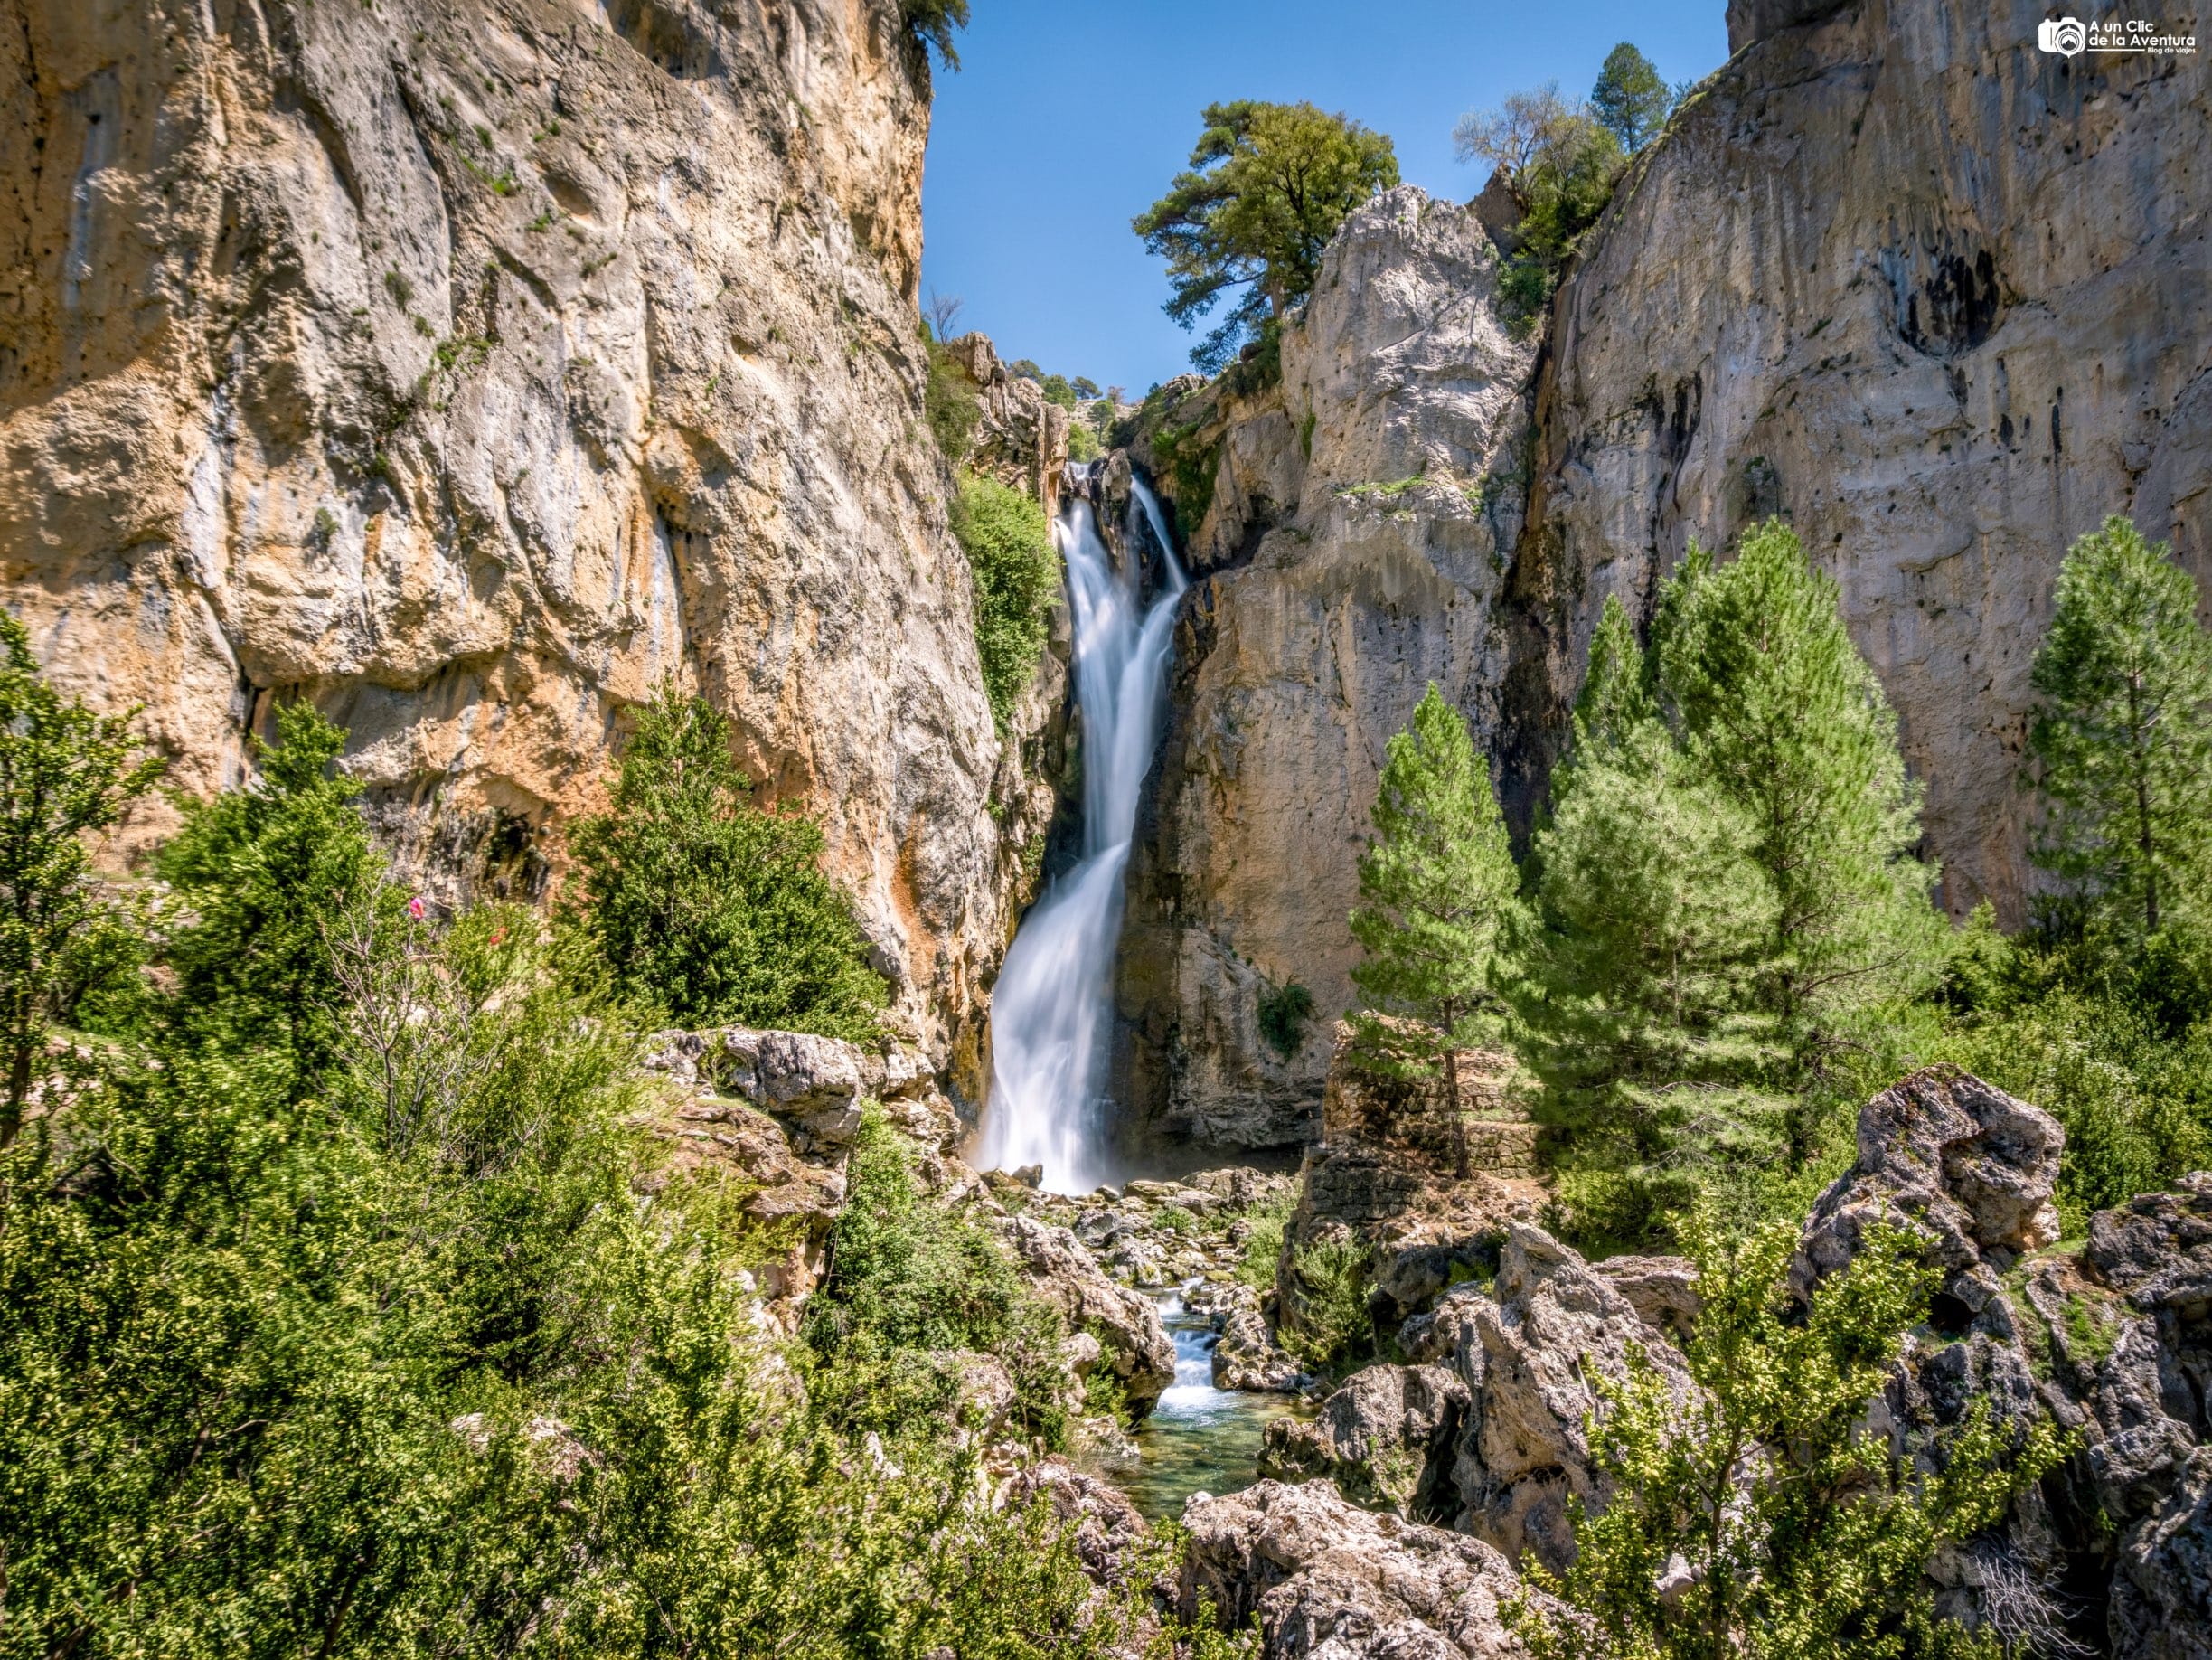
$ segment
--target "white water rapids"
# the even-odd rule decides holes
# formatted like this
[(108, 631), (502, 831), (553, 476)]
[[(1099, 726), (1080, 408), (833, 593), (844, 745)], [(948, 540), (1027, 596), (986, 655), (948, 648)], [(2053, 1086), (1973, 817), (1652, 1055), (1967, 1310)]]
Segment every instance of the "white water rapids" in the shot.
[(1033, 905), (1009, 948), (993, 997), (993, 1083), (982, 1126), (979, 1164), (988, 1169), (1041, 1165), (1045, 1190), (1085, 1193), (1109, 1176), (1100, 1087), (1115, 963), (1123, 915), (1124, 882), (1143, 786), (1158, 734), (1174, 611), (1186, 587), (1156, 500), (1141, 482), (1134, 485), (1126, 546), (1136, 547), (1136, 514), (1142, 510), (1162, 552), (1161, 580), (1150, 607), (1140, 606), (1135, 557), (1118, 571), (1086, 500), (1071, 499), (1052, 529), (1063, 559), (1074, 616), (1074, 665), (1082, 750), (1082, 855)]

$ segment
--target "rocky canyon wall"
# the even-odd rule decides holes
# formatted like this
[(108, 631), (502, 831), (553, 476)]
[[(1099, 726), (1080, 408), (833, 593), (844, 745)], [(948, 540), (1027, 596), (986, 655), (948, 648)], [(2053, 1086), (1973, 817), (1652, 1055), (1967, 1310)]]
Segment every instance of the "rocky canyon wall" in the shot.
[[(1492, 307), (1498, 257), (1473, 212), (1402, 186), (1369, 203), (1337, 235), (1304, 314), (1284, 332), (1280, 386), (1241, 398), (1225, 383), (1187, 388), (1148, 424), (1137, 457), (1179, 498), (1195, 581), (1179, 623), (1170, 722), (1131, 866), (1119, 1001), (1125, 1037), (1116, 1098), (1129, 1103), (1138, 1134), (1245, 1146), (1302, 1144), (1316, 1127), (1332, 1019), (1354, 1000), (1348, 973), (1358, 957), (1345, 923), (1383, 750), (1432, 680), (1491, 733), (1506, 665), (1495, 616), (1520, 520), (1514, 476), (1534, 347), (1509, 339)], [(1263, 1032), (1260, 1004), (1294, 985), (1306, 988), (1316, 1014), (1296, 1032)], [(1211, 484), (1206, 511), (1195, 514), (1192, 475)]]
[(2202, 138), (2212, 118), (2204, 58), (2089, 52), (2068, 60), (2037, 50), (2041, 6), (1914, 0), (1761, 0), (1730, 6), (1732, 57), (1639, 162), (1558, 296), (1538, 395), (1536, 462), (1526, 531), (1513, 567), (1504, 782), (1524, 814), (1548, 775), (1605, 595), (1648, 620), (1659, 582), (1694, 539), (1719, 546), (1754, 520), (1780, 512), (1840, 586), (1847, 622), (1898, 711), (1907, 764), (1927, 789), (1927, 845), (1945, 867), (1944, 898), (1956, 914), (1988, 898), (2016, 925), (2035, 880), (2026, 856), (2033, 797), (2017, 788), (2031, 694), (2026, 679), (2067, 543), (2116, 512), (2165, 541), (2212, 592), (2212, 171)]
[(1031, 795), (993, 728), (974, 654), (968, 572), (944, 517), (948, 474), (920, 419), (924, 362), (915, 311), (929, 68), (890, 0), (0, 0), (0, 63), (11, 84), (0, 173), (0, 598), (26, 620), (56, 682), (105, 706), (144, 704), (143, 726), (193, 792), (237, 783), (274, 700), (307, 696), (352, 732), (346, 758), (382, 831), (428, 882), (540, 886), (563, 817), (594, 804), (626, 711), (668, 677), (728, 710), (763, 795), (816, 811), (915, 1035), (975, 1063), (980, 994), (1009, 930)]
[[(2036, 8), (1921, 0), (1772, 0), (1731, 7), (1732, 56), (1635, 164), (1563, 286), (1539, 344), (1512, 341), (1492, 312), (1496, 255), (1473, 212), (1398, 189), (1343, 228), (1310, 305), (1284, 330), (1280, 388), (1238, 396), (1228, 380), (1169, 387), (1136, 453), (1182, 508), (1200, 571), (1178, 646), (1176, 707), (1132, 873), (1121, 1003), (1132, 1131), (1244, 1145), (1305, 1140), (1318, 1118), (1328, 1020), (1351, 1001), (1349, 911), (1383, 746), (1434, 678), (1490, 746), (1510, 814), (1524, 830), (1540, 801), (1605, 597), (1616, 591), (1642, 620), (1692, 538), (1720, 547), (1755, 520), (1783, 514), (1840, 586), (1847, 622), (1898, 710), (1907, 764), (1927, 788), (1926, 839), (1955, 913), (1987, 898), (2017, 924), (2034, 881), (2025, 857), (2032, 798), (2018, 788), (2032, 659), (2066, 544), (2116, 511), (2168, 540), (2212, 593), (2212, 259), (2203, 59), (2039, 53)], [(1285, 1054), (1260, 1030), (1260, 1000), (1294, 981), (1309, 988), (1319, 1016)]]

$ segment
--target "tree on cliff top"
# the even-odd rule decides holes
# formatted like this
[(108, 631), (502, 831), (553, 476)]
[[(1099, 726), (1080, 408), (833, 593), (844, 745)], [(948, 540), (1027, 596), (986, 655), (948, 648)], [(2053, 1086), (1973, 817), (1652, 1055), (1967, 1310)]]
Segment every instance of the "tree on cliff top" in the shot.
[(1676, 99), (1672, 91), (1652, 61), (1631, 42), (1618, 43), (1606, 57), (1589, 101), (1595, 118), (1617, 138), (1624, 150), (1633, 154), (1659, 132)]
[(1467, 1152), (1459, 1112), (1457, 1056), (1489, 1037), (1495, 1022), (1494, 966), (1501, 926), (1515, 909), (1518, 875), (1486, 763), (1475, 750), (1466, 722), (1431, 682), (1408, 729), (1390, 739), (1373, 812), (1375, 835), (1358, 863), (1361, 905), (1351, 913), (1351, 929), (1365, 955), (1351, 977), (1377, 1010), (1413, 1016), (1421, 1027), (1417, 1035), (1387, 1027), (1371, 1014), (1354, 1016), (1363, 1062), (1380, 1070), (1426, 1077), (1441, 1068), (1458, 1141), (1459, 1174), (1467, 1174)]
[(1191, 355), (1209, 373), (1219, 370), (1265, 322), (1312, 290), (1326, 244), (1347, 216), (1378, 192), (1399, 183), (1392, 141), (1339, 114), (1328, 114), (1311, 105), (1239, 101), (1208, 106), (1201, 114), (1206, 128), (1168, 193), (1132, 222), (1149, 251), (1166, 259), (1173, 293), (1164, 310), (1189, 329), (1234, 288), (1246, 290)]
[(2031, 680), (2043, 703), (2029, 736), (2042, 789), (2053, 806), (2034, 856), (2040, 865), (2080, 887), (2092, 901), (2140, 923), (2142, 935), (2157, 934), (2203, 856), (2212, 814), (2212, 636), (2197, 622), (2197, 586), (2163, 544), (2148, 544), (2128, 519), (2115, 515), (2073, 544), (2058, 580), (2056, 616), (2034, 661)]
[(925, 50), (934, 48), (945, 67), (956, 71), (959, 67), (959, 58), (953, 41), (956, 31), (968, 25), (970, 12), (969, 0), (901, 0), (901, 16), (910, 34)]

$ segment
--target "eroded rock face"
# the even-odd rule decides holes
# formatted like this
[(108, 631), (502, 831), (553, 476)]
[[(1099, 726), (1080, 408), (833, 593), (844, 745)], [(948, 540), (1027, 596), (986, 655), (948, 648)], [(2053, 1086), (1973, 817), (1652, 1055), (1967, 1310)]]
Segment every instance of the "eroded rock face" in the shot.
[[(1492, 309), (1498, 258), (1476, 214), (1403, 186), (1378, 197), (1349, 220), (1332, 245), (1302, 320), (1285, 331), (1281, 387), (1247, 401), (1200, 391), (1168, 414), (1190, 453), (1217, 453), (1210, 506), (1188, 551), (1198, 579), (1178, 623), (1172, 720), (1163, 741), (1156, 803), (1133, 855), (1118, 1002), (1133, 1040), (1121, 1099), (1153, 1131), (1228, 1146), (1294, 1146), (1313, 1138), (1331, 1046), (1327, 1025), (1311, 1022), (1285, 1050), (1261, 1030), (1260, 999), (1294, 981), (1327, 1013), (1352, 1005), (1354, 862), (1388, 738), (1403, 726), (1431, 679), (1487, 729), (1505, 658), (1490, 623), (1515, 530), (1505, 486), (1533, 346), (1509, 339)], [(1174, 488), (1173, 469), (1139, 446), (1154, 482)]]
[(1102, 1346), (1103, 1361), (1122, 1383), (1129, 1407), (1143, 1413), (1173, 1381), (1175, 1362), (1172, 1345), (1153, 1300), (1108, 1278), (1070, 1231), (1018, 1214), (1005, 1219), (1002, 1231), (1018, 1266), (1037, 1291), (1060, 1311), (1071, 1332), (1091, 1334)]
[(914, 307), (929, 72), (895, 1), (427, 0), (408, 8), (13, 0), (0, 52), (19, 91), (0, 127), (0, 254), (11, 316), (0, 366), (0, 598), (24, 618), (57, 684), (105, 707), (146, 704), (143, 724), (191, 791), (234, 784), (275, 700), (305, 695), (353, 732), (344, 767), (366, 784), (372, 819), (428, 882), (538, 890), (562, 818), (593, 805), (628, 710), (666, 677), (727, 709), (762, 797), (816, 811), (907, 1021), (941, 1060), (965, 1033), (1007, 931), (1025, 826), (999, 827), (986, 808), (1002, 758), (974, 660), (968, 571), (945, 524), (946, 469), (921, 422), (922, 353)]
[(1469, 1402), (1469, 1390), (1446, 1366), (1379, 1364), (1359, 1371), (1331, 1394), (1310, 1423), (1285, 1416), (1267, 1424), (1260, 1473), (1287, 1478), (1328, 1477), (1346, 1495), (1362, 1504), (1388, 1505), (1402, 1515), (1434, 1519), (1440, 1509), (1448, 1513), (1448, 1449), (1459, 1433)]
[(1953, 1067), (1922, 1069), (1875, 1098), (1860, 1112), (1854, 1168), (1822, 1194), (1807, 1221), (1792, 1270), (1793, 1287), (1803, 1297), (1821, 1278), (1848, 1264), (1870, 1226), (1916, 1226), (1932, 1235), (1934, 1254), (1948, 1273), (1944, 1291), (1970, 1315), (1979, 1313), (1997, 1293), (1999, 1278), (2019, 1254), (2054, 1243), (2060, 1231), (2054, 1193), (2065, 1132), (2052, 1117)]
[(1228, 1498), (1193, 1497), (1182, 1516), (1191, 1539), (1181, 1584), (1184, 1616), (1194, 1617), (1202, 1596), (1233, 1626), (1257, 1614), (1264, 1660), (1499, 1660), (1522, 1652), (1504, 1626), (1501, 1607), (1521, 1589), (1506, 1560), (1480, 1540), (1357, 1509), (1324, 1480), (1290, 1486), (1269, 1479)]
[(1772, 513), (1786, 514), (1815, 562), (1838, 579), (1846, 622), (1898, 712), (1906, 764), (1927, 787), (1926, 829), (1955, 914), (1989, 897), (2009, 925), (2024, 914), (2028, 796), (2015, 788), (2031, 695), (2027, 678), (2067, 544), (2112, 513), (2126, 513), (2212, 587), (2212, 318), (2199, 298), (2212, 285), (2212, 174), (2174, 134), (2206, 130), (2212, 98), (2200, 57), (2038, 52), (2036, 11), (1897, 0), (1731, 0), (1731, 58), (1636, 166), (1558, 297), (1540, 387), (1534, 483), (1512, 578), (1510, 737), (1501, 750), (1515, 808), (1530, 808), (1560, 740), (1603, 601), (1614, 593), (1641, 619), (1692, 537), (1714, 548)]

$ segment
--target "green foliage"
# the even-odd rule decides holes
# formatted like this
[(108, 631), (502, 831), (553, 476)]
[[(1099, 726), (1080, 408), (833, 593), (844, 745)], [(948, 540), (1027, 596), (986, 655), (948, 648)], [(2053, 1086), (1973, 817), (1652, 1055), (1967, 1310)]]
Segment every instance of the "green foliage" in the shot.
[[(1803, 1318), (1795, 1316), (1784, 1277), (1798, 1237), (1793, 1221), (1730, 1239), (1703, 1218), (1686, 1229), (1702, 1308), (1685, 1355), (1701, 1393), (1678, 1402), (1643, 1355), (1633, 1353), (1626, 1382), (1599, 1384), (1604, 1408), (1592, 1428), (1594, 1466), (1614, 1493), (1601, 1515), (1571, 1500), (1578, 1555), (1563, 1577), (1532, 1567), (1529, 1579), (1568, 1605), (1555, 1614), (1524, 1598), (1508, 1615), (1534, 1659), (1731, 1660), (1746, 1653), (1786, 1660), (1898, 1655), (1999, 1655), (1998, 1641), (1938, 1619), (1925, 1570), (1939, 1544), (1963, 1540), (2000, 1520), (2012, 1500), (2057, 1464), (2065, 1449), (2047, 1421), (2019, 1431), (1993, 1422), (1984, 1402), (1932, 1444), (1933, 1470), (1893, 1460), (1887, 1439), (1864, 1433), (1861, 1420), (1940, 1276), (1919, 1266), (1920, 1240), (1898, 1230), (1872, 1231), (1853, 1264), (1819, 1287)], [(1658, 1589), (1677, 1557), (1689, 1567), (1689, 1583), (1668, 1599)]]
[(1278, 1335), (1284, 1348), (1311, 1371), (1322, 1373), (1368, 1353), (1373, 1345), (1374, 1325), (1369, 1305), (1371, 1275), (1370, 1250), (1354, 1238), (1322, 1240), (1293, 1250), (1289, 1277), (1297, 1292), (1292, 1316), (1285, 1318)]
[(1260, 995), (1257, 1004), (1257, 1023), (1262, 1036), (1277, 1053), (1286, 1060), (1297, 1053), (1304, 1042), (1305, 1032), (1316, 1008), (1310, 989), (1294, 979), (1279, 986), (1269, 986)]
[(1026, 1429), (1057, 1446), (1064, 1439), (1066, 1416), (1058, 1401), (1058, 1346), (1064, 1335), (1059, 1315), (1024, 1290), (1000, 1246), (979, 1224), (928, 1203), (918, 1191), (904, 1144), (872, 1107), (866, 1114), (847, 1169), (847, 1200), (832, 1233), (828, 1279), (809, 1305), (806, 1335), (820, 1355), (841, 1365), (834, 1410), (849, 1425), (882, 1429), (908, 1428), (924, 1415), (945, 1412), (952, 1406), (957, 1373), (937, 1360), (955, 1350), (993, 1353), (1005, 1362), (1017, 1385), (1016, 1413)]
[(924, 402), (924, 420), (946, 460), (956, 467), (965, 460), (983, 415), (979, 394), (966, 371), (943, 343), (931, 338), (926, 344), (927, 356)]
[(1657, 135), (1676, 101), (1674, 93), (1648, 58), (1633, 44), (1625, 42), (1617, 44), (1606, 57), (1589, 99), (1594, 117), (1632, 155)]
[(1152, 448), (1155, 460), (1169, 482), (1169, 493), (1181, 538), (1187, 542), (1200, 527), (1210, 506), (1219, 463), (1219, 438), (1210, 442), (1200, 441), (1199, 424), (1181, 426), (1163, 420), (1154, 433)]
[(1391, 141), (1340, 115), (1326, 114), (1309, 103), (1282, 104), (1241, 100), (1206, 107), (1203, 133), (1168, 193), (1132, 222), (1149, 251), (1166, 259), (1173, 294), (1164, 309), (1187, 328), (1238, 288), (1246, 290), (1191, 355), (1209, 373), (1219, 371), (1267, 316), (1278, 317), (1313, 288), (1324, 248), (1343, 219), (1372, 195), (1399, 182)]
[(1093, 426), (1079, 420), (1070, 423), (1068, 429), (1068, 456), (1070, 460), (1082, 463), (1097, 459), (1102, 452), (1099, 439)]
[(955, 33), (968, 24), (970, 14), (969, 0), (900, 0), (901, 18), (911, 37), (926, 51), (933, 48), (944, 67), (957, 71), (960, 61), (955, 45)]
[(1915, 858), (1921, 790), (1906, 778), (1893, 712), (1842, 624), (1835, 580), (1811, 567), (1793, 533), (1775, 520), (1744, 533), (1734, 562), (1720, 569), (1698, 547), (1663, 589), (1655, 629), (1660, 683), (1696, 772), (1751, 817), (1754, 862), (1772, 886), (1775, 908), (1761, 976), (1762, 995), (1801, 1064), (1815, 1058), (1853, 1011), (1926, 991), (1940, 967), (1942, 930), (1928, 897), (1936, 872)]
[(638, 712), (636, 728), (611, 780), (609, 811), (579, 818), (569, 833), (578, 873), (563, 917), (617, 994), (692, 1025), (735, 1023), (863, 1039), (872, 1033), (887, 996), (847, 898), (821, 870), (824, 835), (814, 821), (793, 812), (760, 810), (747, 801), (751, 787), (731, 757), (729, 722), (702, 700), (682, 697), (669, 684)]
[[(361, 786), (334, 770), (346, 735), (303, 701), (278, 710), (275, 744), (249, 740), (260, 774), (249, 787), (188, 807), (184, 828), (155, 858), (155, 870), (173, 888), (188, 918), (172, 934), (164, 957), (177, 986), (171, 1019), (189, 1041), (240, 1048), (265, 1047), (287, 1058), (295, 1088), (310, 1089), (334, 1055), (337, 1034), (333, 1010), (339, 998), (327, 935), (330, 923), (376, 889), (381, 868), (354, 801)], [(387, 893), (381, 902), (396, 909), (399, 896)]]
[[(1486, 762), (1475, 750), (1465, 721), (1431, 682), (1408, 729), (1390, 739), (1371, 817), (1375, 833), (1358, 865), (1361, 904), (1351, 916), (1351, 929), (1364, 955), (1351, 977), (1372, 1008), (1412, 1018), (1388, 1033), (1370, 1013), (1354, 1016), (1367, 1066), (1392, 1076), (1431, 1076), (1441, 1066), (1453, 1118), (1459, 1119), (1457, 1054), (1498, 1033), (1498, 945), (1515, 908), (1518, 878)], [(1468, 1174), (1464, 1132), (1459, 1151), (1460, 1174)]]
[(14, 616), (0, 611), (0, 1012), (4, 1012), (7, 1074), (5, 1102), (0, 1105), (0, 1150), (14, 1141), (52, 1022), (70, 1017), (93, 985), (136, 972), (127, 948), (118, 955), (118, 927), (92, 875), (95, 840), (120, 822), (132, 804), (155, 786), (165, 763), (143, 756), (128, 728), (136, 712), (100, 717), (76, 700), (63, 701), (39, 674), (27, 630)]
[(2031, 681), (2043, 703), (2028, 737), (2038, 784), (2051, 808), (2036, 852), (2037, 862), (2088, 897), (2097, 921), (2117, 929), (2129, 952), (2207, 895), (2212, 858), (2212, 636), (2197, 620), (2197, 586), (2164, 544), (2148, 545), (2129, 520), (2116, 515), (2073, 545), (2060, 571), (2055, 617), (2036, 656)]
[(1532, 837), (1535, 917), (1512, 936), (1518, 1045), (1545, 1087), (1539, 1115), (1556, 1131), (1563, 1225), (1590, 1246), (1640, 1248), (1664, 1235), (1669, 1219), (1702, 1196), (1747, 1221), (1795, 1191), (1763, 1173), (1807, 1167), (1832, 1126), (1837, 1059), (1934, 984), (1944, 957), (1944, 929), (1927, 897), (1934, 872), (1916, 860), (1918, 791), (1906, 780), (1893, 716), (1840, 622), (1833, 582), (1810, 568), (1793, 535), (1776, 522), (1747, 533), (1726, 568), (1698, 549), (1663, 589), (1648, 658), (1616, 601), (1601, 617), (1566, 759), (1555, 773), (1552, 816)]
[(1295, 1204), (1295, 1191), (1287, 1191), (1277, 1200), (1253, 1207), (1245, 1216), (1247, 1231), (1236, 1272), (1238, 1280), (1263, 1293), (1275, 1286), (1287, 1221)]
[(1034, 674), (1049, 637), (1050, 612), (1060, 590), (1061, 569), (1042, 508), (1031, 496), (977, 473), (964, 476), (951, 512), (952, 527), (968, 558), (974, 580), (975, 631), (985, 690), (1002, 728)]
[[(1500, 275), (1501, 316), (1516, 330), (1532, 326), (1585, 233), (1602, 214), (1623, 172), (1626, 156), (1617, 133), (1592, 107), (1562, 99), (1556, 83), (1507, 97), (1498, 110), (1469, 113), (1454, 129), (1455, 149), (1462, 161), (1483, 159), (1493, 165), (1521, 214), (1515, 230), (1520, 244)], [(1610, 85), (1601, 78), (1600, 86), (1611, 97)]]

